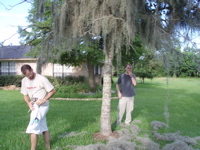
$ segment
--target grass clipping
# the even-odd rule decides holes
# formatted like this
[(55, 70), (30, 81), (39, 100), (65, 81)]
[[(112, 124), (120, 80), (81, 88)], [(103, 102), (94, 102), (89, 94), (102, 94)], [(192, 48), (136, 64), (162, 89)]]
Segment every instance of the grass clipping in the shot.
[[(121, 124), (122, 129), (117, 131), (119, 135), (117, 138), (113, 136), (108, 137), (108, 142), (105, 144), (100, 143), (88, 145), (86, 146), (79, 146), (71, 145), (64, 147), (60, 148), (65, 149), (70, 148), (76, 150), (194, 150), (192, 146), (195, 146), (200, 141), (200, 137), (191, 138), (191, 137), (181, 135), (180, 132), (172, 133), (166, 133), (160, 134), (158, 131), (159, 129), (164, 127), (168, 127), (168, 125), (164, 123), (157, 121), (150, 122), (153, 129), (152, 133), (154, 134), (155, 140), (156, 141), (151, 140), (148, 135), (146, 135), (142, 137), (138, 136), (141, 131), (137, 124), (142, 122), (138, 120), (136, 120), (132, 122), (130, 126), (122, 125)], [(165, 143), (170, 143), (165, 145), (161, 148), (160, 144), (159, 144), (155, 142), (160, 140), (167, 142)], [(58, 147), (54, 149), (60, 149)], [(79, 135), (81, 134), (77, 134), (77, 136)]]

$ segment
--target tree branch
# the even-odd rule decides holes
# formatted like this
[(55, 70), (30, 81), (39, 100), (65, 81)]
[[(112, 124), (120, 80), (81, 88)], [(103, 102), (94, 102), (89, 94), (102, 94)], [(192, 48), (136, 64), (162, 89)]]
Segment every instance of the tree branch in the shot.
[(37, 24), (33, 24), (29, 26), (34, 26), (39, 28), (42, 29), (47, 29), (51, 30), (52, 28), (48, 26), (38, 26)]
[(0, 4), (2, 5), (6, 8), (4, 9), (10, 10), (14, 8), (16, 6), (26, 2), (28, 3), (32, 3), (27, 0), (23, 0), (23, 1), (11, 6), (10, 4), (9, 7), (11, 8), (6, 7), (1, 1)]
[(1, 42), (0, 41), (0, 46), (5, 46), (2, 44), (5, 44), (3, 43), (10, 39), (18, 33), (16, 33), (14, 34), (8, 38), (4, 40)]

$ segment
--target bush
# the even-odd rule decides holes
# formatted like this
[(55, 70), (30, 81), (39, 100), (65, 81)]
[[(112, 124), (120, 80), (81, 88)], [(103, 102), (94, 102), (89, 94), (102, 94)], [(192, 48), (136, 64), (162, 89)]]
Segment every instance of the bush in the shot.
[(47, 78), (52, 84), (53, 85), (56, 87), (62, 86), (63, 85), (62, 82), (63, 82), (61, 78), (59, 77), (46, 76)]
[(68, 97), (66, 98), (98, 98), (102, 97), (102, 89), (101, 91), (102, 87), (101, 86), (97, 86), (96, 91), (95, 93), (90, 92), (90, 88), (88, 84), (83, 84), (77, 83), (77, 84), (66, 86), (64, 86), (56, 87), (56, 91), (57, 91), (55, 95), (53, 96), (55, 97), (64, 98)]
[(72, 85), (65, 85), (57, 87), (56, 88), (57, 92), (66, 93), (85, 93), (89, 92), (90, 88), (88, 84), (75, 83)]
[(52, 84), (56, 87), (73, 85), (78, 83), (82, 84), (86, 82), (87, 80), (88, 79), (84, 76), (67, 76), (63, 78), (65, 79), (63, 79), (60, 77), (58, 77), (46, 76)]
[(179, 77), (184, 77), (182, 78), (188, 77), (188, 74), (186, 73), (181, 73)]
[[(87, 78), (83, 76), (77, 76), (79, 77), (71, 76), (67, 76), (63, 79), (60, 77), (58, 77), (46, 76), (51, 83), (56, 87), (64, 86), (69, 85), (73, 85), (78, 83), (82, 84), (86, 82), (87, 80)], [(1, 75), (0, 78), (0, 86), (4, 86), (15, 85), (18, 87), (22, 86), (21, 85), (21, 80), (22, 80), (24, 76), (20, 75)]]
[(23, 77), (24, 76), (16, 75), (2, 75), (4, 76), (0, 76), (0, 86), (4, 86), (15, 85), (16, 87), (20, 87), (21, 85), (21, 81)]

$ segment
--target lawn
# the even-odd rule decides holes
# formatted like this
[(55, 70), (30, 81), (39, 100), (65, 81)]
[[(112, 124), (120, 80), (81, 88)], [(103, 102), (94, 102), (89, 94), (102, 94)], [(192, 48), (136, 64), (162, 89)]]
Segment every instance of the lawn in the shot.
[[(133, 114), (132, 113), (133, 120), (139, 120), (142, 122), (138, 125), (141, 130), (140, 136), (145, 136), (147, 133), (152, 140), (156, 141), (152, 133), (152, 128), (150, 124), (153, 121), (159, 121), (169, 125), (169, 128), (163, 128), (158, 131), (161, 133), (173, 133), (179, 131), (183, 136), (194, 137), (200, 136), (200, 119), (199, 115), (200, 101), (200, 96), (199, 92), (200, 82), (199, 78), (168, 78), (170, 79), (162, 78), (156, 78), (152, 80), (145, 79), (145, 84), (140, 84), (138, 79), (136, 90), (137, 94), (135, 97), (135, 103)], [(51, 135), (51, 143), (52, 149), (70, 149), (70, 145), (86, 145), (100, 143), (93, 139), (92, 135), (100, 130), (100, 121), (101, 101), (96, 100), (86, 101), (80, 101), (50, 100), (50, 110), (47, 116), (48, 125)], [(25, 132), (29, 119), (28, 107), (25, 104), (19, 91), (8, 91), (0, 90), (1, 99), (0, 100), (0, 115), (0, 149), (5, 150), (26, 150), (30, 148), (29, 136)], [(117, 117), (117, 108), (118, 100), (114, 99), (111, 103), (111, 121), (113, 130), (120, 130), (122, 127), (115, 125)], [(44, 148), (43, 137), (39, 136), (38, 150), (43, 150)], [(161, 146), (161, 147), (170, 142), (161, 141), (157, 141)], [(200, 144), (199, 142), (192, 147), (200, 150)], [(116, 94), (112, 95), (116, 97)]]

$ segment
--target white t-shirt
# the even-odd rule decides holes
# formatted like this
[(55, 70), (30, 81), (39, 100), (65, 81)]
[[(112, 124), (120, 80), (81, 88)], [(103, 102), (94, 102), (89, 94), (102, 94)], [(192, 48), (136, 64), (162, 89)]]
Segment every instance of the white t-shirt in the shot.
[(27, 95), (31, 98), (33, 97), (35, 98), (42, 99), (46, 96), (47, 92), (49, 92), (54, 88), (52, 84), (51, 84), (47, 78), (39, 74), (36, 74), (35, 78), (32, 80), (31, 80), (26, 77), (25, 77), (22, 79), (21, 92), (23, 95)]

